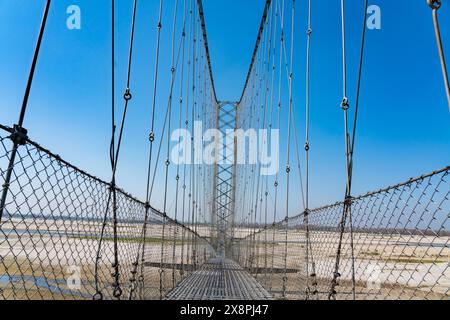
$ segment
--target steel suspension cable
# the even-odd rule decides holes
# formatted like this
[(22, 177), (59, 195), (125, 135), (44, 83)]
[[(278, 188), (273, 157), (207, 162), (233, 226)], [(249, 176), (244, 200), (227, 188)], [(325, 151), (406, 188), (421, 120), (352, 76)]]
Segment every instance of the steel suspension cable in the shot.
[[(268, 78), (270, 62), (271, 48), (270, 44), (271, 30), (268, 30), (267, 25), (270, 21), (266, 21), (264, 41), (262, 48), (262, 56), (263, 56), (261, 68), (262, 75), (261, 78), (261, 84), (264, 90), (260, 95), (261, 107), (263, 114), (262, 125), (264, 131), (267, 127), (266, 123), (267, 119), (268, 95)], [(261, 236), (262, 228), (261, 230), (263, 207), (263, 186), (267, 179), (267, 175), (266, 178), (261, 180), (260, 204), (259, 208), (260, 214), (258, 225), (258, 234), (257, 257), (257, 270), (260, 270), (260, 250)], [(263, 139), (265, 139), (262, 145), (267, 144), (267, 132)], [(261, 174), (262, 176), (261, 168), (261, 163), (258, 174), (260, 178)], [(265, 191), (267, 199), (267, 195), (268, 197), (267, 187)], [(259, 271), (255, 274), (259, 275)], [(269, 20), (272, 22), (272, 19)]]
[[(251, 171), (251, 181), (252, 179), (251, 188), (251, 192), (250, 197), (251, 201), (248, 201), (249, 205), (248, 204), (249, 219), (250, 225), (252, 229), (249, 229), (250, 237), (248, 245), (249, 259), (249, 265), (251, 270), (253, 269), (254, 257), (254, 240), (255, 231), (254, 231), (256, 220), (255, 222), (254, 213), (255, 203), (253, 202), (257, 193), (255, 189), (257, 188), (258, 184), (255, 183), (256, 179), (256, 171), (257, 165), (253, 163)], [(251, 116), (249, 125), (251, 126), (253, 123), (252, 121), (254, 117), (253, 115), (256, 115), (255, 108), (256, 103), (255, 102), (255, 96), (253, 93), (251, 96), (249, 109), (250, 107)], [(254, 92), (256, 87), (256, 83), (258, 78), (258, 72), (256, 68), (252, 78), (252, 92)], [(259, 55), (255, 58), (259, 60)]]
[(286, 162), (286, 200), (285, 205), (286, 209), (285, 224), (285, 241), (284, 264), (283, 298), (286, 298), (287, 282), (287, 264), (288, 242), (289, 220), (290, 188), (290, 176), (291, 168), (290, 164), (291, 148), (291, 133), (292, 121), (293, 99), (293, 73), (294, 41), (295, 19), (295, 0), (292, 0), (292, 12), (291, 35), (291, 43), (290, 62), (289, 87), (289, 101), (288, 120), (287, 131), (288, 129), (287, 139)]
[[(114, 170), (115, 158), (115, 134), (116, 130), (115, 107), (115, 2), (116, 1), (112, 0), (111, 9), (111, 77), (111, 95), (112, 99), (111, 104), (111, 114), (112, 118), (111, 125), (112, 125), (111, 129), (110, 159), (111, 165), (111, 170)], [(98, 281), (98, 264), (97, 262), (100, 258), (98, 250), (97, 255), (95, 269), (94, 273), (96, 290), (96, 294), (93, 299), (103, 299), (103, 296), (100, 292)], [(105, 215), (102, 226), (106, 226), (106, 221), (107, 217)], [(109, 199), (108, 204), (109, 206)]]
[[(294, 110), (291, 110), (292, 124), (292, 128), (294, 132), (294, 139), (296, 151), (297, 169), (298, 167), (300, 185), (301, 197), (304, 209), (306, 206), (305, 201), (305, 197), (303, 183), (303, 179), (301, 167), (300, 154), (300, 148), (299, 148), (297, 127), (295, 124), (296, 121), (295, 118)], [(286, 74), (286, 78), (289, 83), (290, 79), (290, 72), (289, 68), (288, 55), (285, 41), (283, 41), (281, 45), (280, 54), (280, 59), (284, 61), (285, 68)], [(280, 25), (283, 23), (280, 18)], [(279, 6), (279, 2), (277, 2), (277, 6)]]
[[(141, 234), (142, 243), (140, 243), (137, 251), (137, 255), (136, 260), (133, 264), (132, 275), (130, 279), (130, 285), (129, 300), (132, 300), (136, 289), (136, 281), (137, 269), (139, 265), (139, 258), (141, 258), (141, 274), (139, 278), (140, 289), (140, 293), (142, 300), (144, 296), (143, 288), (144, 290), (144, 270), (145, 258), (144, 256), (145, 252), (146, 234), (149, 211), (150, 207), (147, 201), (146, 206), (146, 210), (142, 229)], [(114, 169), (115, 157), (115, 134), (116, 130), (115, 115), (115, 0), (112, 0), (112, 22), (111, 27), (112, 31), (111, 46), (111, 52), (112, 56), (111, 60), (112, 64), (111, 68), (112, 70), (112, 77), (111, 82), (112, 92), (112, 134), (110, 152), (111, 165)], [(142, 253), (140, 252), (142, 247)]]
[[(184, 0), (183, 3), (184, 8), (182, 34), (182, 59), (181, 68), (180, 87), (179, 110), (179, 128), (183, 127), (182, 126), (183, 106), (183, 96), (184, 90), (183, 92), (185, 69), (185, 56), (186, 34), (186, 27), (187, 11), (188, 9), (186, 0)], [(176, 183), (175, 208), (175, 221), (178, 221), (179, 194), (180, 174), (180, 165), (177, 166)], [(173, 254), (172, 261), (172, 275), (173, 287), (175, 287), (175, 259), (177, 239), (176, 232), (177, 228), (174, 228)], [(181, 144), (181, 138), (180, 136), (178, 143)], [(181, 245), (184, 246), (184, 243)]]
[(120, 285), (119, 256), (118, 255), (118, 237), (117, 230), (118, 226), (116, 189), (116, 175), (119, 157), (121, 148), (129, 102), (132, 98), (130, 89), (131, 73), (135, 27), (135, 23), (137, 7), (137, 0), (134, 0), (133, 6), (128, 59), (126, 85), (125, 93), (123, 97), (124, 101), (124, 107), (117, 146), (115, 153), (113, 166), (112, 167), (112, 177), (110, 187), (110, 191), (108, 196), (107, 207), (104, 217), (97, 253), (95, 271), (96, 294), (94, 295), (94, 299), (103, 300), (103, 295), (98, 285), (98, 265), (100, 261), (100, 253), (102, 245), (107, 222), (107, 218), (109, 211), (109, 207), (112, 197), (113, 209), (113, 228), (114, 248), (113, 279), (114, 277), (113, 295), (116, 299), (120, 299), (123, 292)]
[(446, 63), (444, 52), (441, 35), (439, 22), (438, 17), (438, 11), (441, 6), (441, 0), (426, 0), (432, 11), (433, 20), (435, 32), (437, 44), (442, 70), (444, 80), (444, 84), (446, 92), (448, 104), (450, 110), (450, 87), (449, 80)]
[[(306, 117), (305, 124), (306, 128), (305, 157), (306, 174), (305, 189), (305, 207), (304, 220), (306, 231), (306, 276), (307, 280), (306, 289), (306, 297), (308, 300), (311, 293), (314, 297), (318, 298), (317, 285), (317, 278), (314, 259), (312, 249), (312, 245), (310, 239), (310, 227), (309, 223), (310, 205), (309, 203), (310, 181), (309, 155), (310, 151), (310, 76), (311, 54), (312, 18), (312, 5), (311, 0), (308, 0), (308, 25), (307, 29), (306, 64), (306, 82), (305, 99), (306, 111), (305, 113)], [(311, 277), (313, 289), (310, 288), (310, 279)], [(311, 273), (309, 267), (311, 261)]]
[[(276, 20), (274, 21), (275, 8), (272, 4), (270, 10), (269, 34), (268, 53), (266, 77), (266, 92), (264, 118), (264, 129), (272, 130), (272, 118), (273, 78), (274, 76), (273, 66), (275, 62), (275, 57), (273, 54), (273, 45), (276, 41), (274, 32), (274, 23), (276, 25)], [(268, 284), (268, 274), (267, 276), (268, 269), (268, 215), (269, 177), (270, 176), (266, 175), (265, 184), (265, 195), (264, 218), (264, 281), (266, 288)], [(268, 149), (269, 143), (272, 145), (274, 141), (268, 141), (269, 132), (266, 132), (265, 139), (266, 139), (265, 144)], [(268, 115), (265, 114), (268, 110)]]
[(203, 4), (202, 0), (197, 0), (197, 6), (200, 26), (202, 31), (202, 35), (203, 41), (206, 57), (208, 68), (208, 73), (210, 77), (211, 85), (214, 98), (214, 100), (217, 104), (217, 97), (215, 88), (215, 84), (213, 76), (211, 60), (210, 55), (210, 53), (208, 41), (206, 30), (206, 26), (204, 16)]
[(113, 170), (115, 161), (115, 134), (116, 130), (115, 99), (115, 0), (112, 0), (111, 9), (111, 69), (111, 127), (111, 137), (110, 154), (111, 170)]
[[(282, 0), (281, 4), (281, 8), (278, 9), (280, 13), (280, 45), (279, 68), (279, 72), (278, 79), (279, 77), (278, 86), (278, 128), (281, 128), (281, 113), (283, 108), (282, 103), (282, 91), (283, 79), (282, 75), (283, 65), (283, 58), (281, 49), (283, 47), (285, 40), (284, 24), (285, 14), (285, 2), (286, 1)], [(286, 287), (287, 277), (285, 272), (282, 279), (282, 295), (284, 299), (286, 292)], [(277, 199), (279, 195), (279, 184), (278, 180), (279, 176), (277, 172), (276, 190), (275, 199), (275, 209), (277, 205)], [(277, 6), (280, 6), (280, 1), (277, 1)]]
[(341, 275), (339, 272), (341, 256), (343, 238), (348, 215), (350, 213), (351, 201), (349, 193), (350, 181), (349, 159), (350, 155), (350, 144), (348, 130), (348, 110), (350, 106), (347, 94), (347, 76), (346, 53), (346, 44), (345, 21), (345, 0), (341, 0), (341, 20), (342, 64), (343, 99), (341, 103), (341, 107), (344, 112), (344, 119), (346, 158), (346, 189), (345, 202), (342, 216), (339, 227), (339, 233), (340, 232), (335, 265), (334, 272), (329, 295), (329, 299), (336, 299), (337, 294), (336, 289), (339, 284), (338, 282)]
[(129, 102), (132, 98), (130, 90), (131, 72), (133, 52), (133, 48), (135, 31), (135, 26), (137, 6), (137, 0), (135, 0), (133, 6), (132, 21), (128, 60), (127, 75), (127, 81), (124, 97), (124, 109), (117, 146), (116, 154), (114, 160), (113, 174), (111, 185), (113, 196), (113, 225), (114, 247), (114, 266), (113, 264), (114, 271), (113, 275), (114, 279), (114, 287), (113, 296), (118, 299), (120, 299), (123, 292), (120, 286), (119, 254), (118, 251), (118, 221), (117, 210), (116, 185), (116, 175), (118, 163), (124, 131)]
[[(256, 259), (258, 259), (256, 249), (257, 245), (256, 244), (256, 232), (258, 225), (258, 210), (259, 198), (261, 186), (261, 165), (260, 163), (254, 167), (256, 167), (255, 174), (257, 176), (256, 191), (256, 195), (254, 199), (254, 203), (252, 207), (254, 208), (254, 221), (253, 219), (254, 225), (254, 229), (252, 237), (253, 242), (252, 247), (252, 262), (256, 262), (256, 266), (258, 262)], [(262, 82), (263, 82), (261, 74), (264, 68), (262, 67), (263, 63), (264, 55), (264, 48), (262, 45), (262, 49), (259, 53), (257, 72), (257, 79), (259, 84), (259, 88), (256, 94), (256, 102), (253, 106), (255, 110), (255, 114), (258, 115), (255, 109), (259, 108), (261, 96), (260, 94), (262, 87)], [(257, 117), (257, 122), (256, 126), (259, 127), (260, 117)], [(263, 46), (264, 44), (264, 35), (263, 38)], [(260, 57), (263, 56), (263, 58)]]
[(346, 193), (342, 218), (340, 224), (340, 234), (336, 260), (335, 269), (330, 292), (329, 299), (336, 299), (336, 288), (339, 284), (338, 281), (341, 276), (339, 272), (343, 238), (348, 217), (350, 239), (352, 283), (352, 297), (356, 301), (356, 283), (355, 266), (354, 241), (352, 207), (353, 200), (352, 195), (353, 162), (358, 117), (360, 100), (360, 94), (363, 65), (365, 42), (368, 1), (366, 0), (364, 4), (364, 16), (362, 28), (362, 35), (359, 62), (359, 66), (357, 83), (356, 104), (352, 138), (349, 136), (348, 117), (348, 112), (350, 105), (346, 93), (347, 86), (346, 61), (345, 34), (345, 0), (341, 0), (342, 33), (343, 63), (343, 93), (344, 97), (341, 106), (344, 111), (345, 143), (346, 147), (346, 154), (347, 180)]
[[(200, 192), (201, 170), (201, 163), (199, 162), (194, 178), (195, 192), (195, 232), (198, 233), (201, 219), (201, 196)], [(202, 67), (204, 60), (204, 56), (202, 52), (199, 59), (200, 63), (199, 71), (197, 79), (198, 92), (199, 96), (197, 102), (195, 110), (196, 110), (196, 118), (199, 122), (201, 118), (201, 111), (203, 106), (202, 95)], [(199, 263), (199, 246), (198, 239), (195, 239), (195, 253), (196, 251), (195, 260), (196, 267)], [(198, 43), (198, 51), (200, 52), (202, 42), (202, 38)], [(204, 142), (203, 137), (200, 137), (202, 143), (202, 147)], [(200, 19), (197, 24), (200, 25)]]
[[(193, 43), (193, 60), (192, 83), (192, 105), (191, 120), (192, 118), (191, 128), (193, 136), (193, 141), (195, 141), (195, 119), (197, 99), (196, 95), (197, 85), (196, 87), (197, 76), (198, 48), (197, 44), (198, 40), (197, 14), (194, 14), (193, 21), (193, 32), (194, 36)], [(194, 179), (195, 175), (195, 155), (196, 149), (194, 143), (191, 143), (191, 160), (192, 166), (190, 172), (190, 190), (189, 194), (190, 210), (191, 222), (194, 229), (196, 231), (195, 208), (195, 183)], [(195, 269), (196, 263), (196, 246), (195, 239), (192, 239), (191, 248), (191, 263)]]
[[(186, 89), (187, 95), (186, 99), (185, 126), (185, 130), (188, 131), (189, 121), (189, 112), (190, 90), (190, 82), (191, 62), (192, 56), (191, 58), (192, 26), (192, 0), (190, 0), (189, 8), (189, 31), (188, 29), (189, 36), (188, 45), (187, 76), (187, 84)], [(185, 224), (186, 197), (187, 185), (187, 161), (184, 162), (183, 169), (183, 184), (182, 207), (182, 220)], [(181, 273), (182, 278), (184, 277), (185, 267), (184, 261), (185, 255), (185, 239), (186, 235), (185, 233), (185, 229), (183, 229), (182, 238), (182, 250), (181, 254), (182, 258)], [(188, 148), (188, 141), (186, 138), (184, 146), (186, 151)], [(187, 242), (189, 243), (189, 239)]]
[[(350, 153), (350, 176), (354, 175), (353, 174), (353, 158), (355, 149), (357, 128), (358, 120), (360, 105), (360, 95), (362, 79), (363, 67), (366, 37), (366, 27), (368, 4), (368, 0), (365, 0), (364, 5), (364, 9), (361, 44), (360, 50), (359, 65), (358, 75), (357, 82), (355, 106), (355, 112), (353, 124), (353, 130), (351, 142)], [(352, 186), (352, 181), (350, 181), (350, 191)]]
[[(161, 156), (164, 138), (165, 138), (168, 125), (169, 117), (169, 106), (171, 102), (171, 98), (173, 98), (173, 89), (175, 84), (175, 75), (177, 74), (177, 70), (179, 63), (181, 52), (182, 47), (181, 42), (179, 46), (175, 65), (174, 70), (174, 79), (170, 81), (170, 85), (169, 92), (171, 92), (172, 96), (169, 96), (162, 130), (160, 135), (159, 142), (156, 159), (155, 164), (153, 170), (153, 175), (150, 189), (149, 194), (149, 202), (151, 202), (155, 185), (157, 172), (159, 167), (159, 161)], [(170, 132), (169, 137), (170, 139)]]
[(160, 50), (161, 44), (162, 15), (163, 11), (163, 0), (160, 0), (159, 7), (159, 14), (157, 26), (157, 36), (156, 51), (155, 66), (153, 86), (153, 95), (151, 117), (151, 130), (149, 136), (150, 145), (148, 165), (147, 183), (146, 198), (147, 206), (150, 202), (151, 198), (150, 184), (151, 178), (152, 158), (153, 152), (153, 147), (155, 139), (155, 118), (156, 108), (157, 92), (159, 73)]
[[(272, 241), (271, 262), (270, 283), (269, 287), (269, 291), (272, 291), (273, 281), (274, 266), (275, 246), (275, 225), (277, 218), (277, 211), (278, 189), (278, 169), (274, 179), (273, 187), (274, 185), (274, 199), (273, 214)], [(277, 129), (280, 130), (280, 108), (274, 108), (274, 92), (276, 64), (277, 48), (276, 38), (277, 36), (277, 29), (278, 23), (275, 23), (274, 30), (273, 54), (272, 71), (271, 96), (271, 107), (277, 110), (278, 117), (277, 122)], [(275, 22), (278, 18), (279, 14), (279, 8), (278, 4), (279, 0), (277, 0), (275, 6)], [(271, 129), (273, 126), (273, 112), (271, 109)], [(276, 163), (279, 164), (279, 152), (277, 152), (277, 156)]]
[(47, 0), (44, 10), (40, 27), (38, 38), (36, 44), (30, 69), (28, 76), (27, 83), (21, 108), (18, 123), (14, 126), (12, 135), (10, 137), (14, 144), (11, 153), (4, 183), (2, 187), (2, 195), (0, 201), (0, 223), (2, 220), (3, 214), (6, 206), (6, 202), (8, 194), (12, 176), (16, 158), (19, 146), (25, 144), (27, 137), (27, 130), (23, 126), (34, 77), (42, 42), (47, 22), (47, 20), (51, 4), (51, 0)]
[[(193, 75), (195, 67), (195, 56), (194, 58), (195, 50), (195, 42), (194, 40), (196, 36), (195, 31), (195, 26), (196, 12), (195, 14), (196, 3), (194, 0), (192, 5), (194, 10), (190, 12), (190, 34), (189, 49), (190, 47), (188, 66), (189, 64), (189, 72), (187, 87), (187, 93), (189, 97), (187, 98), (188, 106), (186, 112), (186, 130), (188, 130), (191, 121), (193, 123), (195, 119), (191, 118), (192, 113), (194, 96), (190, 97), (190, 93), (193, 93), (193, 89), (194, 77)], [(189, 188), (187, 200), (187, 216), (188, 224), (193, 225), (191, 217), (192, 203), (192, 166), (190, 166), (189, 171), (189, 177), (186, 177), (185, 180), (189, 179)], [(189, 233), (188, 235), (188, 245), (186, 254), (187, 258), (187, 262), (188, 266), (191, 263), (192, 245), (193, 242)], [(191, 156), (191, 165), (193, 162), (193, 144), (190, 140)], [(186, 151), (188, 146), (186, 140)], [(186, 184), (186, 190), (187, 188), (187, 181)], [(186, 171), (186, 164), (185, 169)]]
[(151, 180), (151, 174), (153, 155), (153, 150), (155, 138), (155, 120), (156, 106), (159, 72), (161, 37), (162, 24), (163, 4), (163, 0), (160, 0), (159, 5), (157, 28), (156, 43), (155, 50), (156, 50), (154, 67), (153, 86), (153, 93), (151, 109), (151, 121), (149, 137), (149, 142), (148, 165), (147, 172), (146, 193), (145, 216), (143, 231), (143, 241), (141, 251), (140, 289), (142, 296), (145, 283), (145, 273), (144, 271), (145, 265), (147, 230), (147, 226), (150, 208), (151, 194), (150, 186)]
[[(271, 6), (270, 19), (270, 38), (268, 46), (269, 53), (269, 57), (267, 65), (267, 73), (268, 75), (266, 85), (267, 86), (266, 91), (266, 105), (269, 109), (269, 117), (267, 117), (269, 130), (272, 130), (272, 108), (273, 98), (274, 68), (275, 58), (274, 53), (272, 47), (272, 42), (275, 43), (276, 28), (274, 28), (274, 12), (275, 14), (274, 6)], [(268, 285), (268, 278), (267, 274), (268, 270), (268, 211), (269, 179), (267, 174), (265, 184), (265, 192), (264, 223), (264, 279), (265, 287), (269, 286)], [(265, 144), (268, 146), (267, 139)], [(270, 68), (272, 68), (272, 72), (270, 72)], [(274, 141), (270, 141), (271, 145)], [(277, 24), (275, 20), (275, 27)], [(270, 82), (270, 89), (269, 86), (269, 80)], [(272, 31), (275, 30), (275, 33)]]
[[(147, 192), (146, 213), (143, 227), (142, 236), (142, 247), (141, 245), (138, 251), (138, 255), (137, 259), (135, 263), (135, 268), (137, 268), (139, 259), (139, 255), (141, 253), (141, 276), (140, 275), (141, 284), (141, 288), (143, 287), (144, 281), (145, 250), (146, 236), (148, 218), (150, 206), (150, 199), (152, 192), (150, 192), (150, 174), (152, 159), (152, 148), (154, 140), (154, 130), (155, 112), (155, 108), (152, 111), (152, 127), (151, 132), (149, 138), (151, 144), (149, 158), (149, 170), (147, 180)], [(160, 36), (162, 25), (161, 21), (162, 17), (162, 1), (160, 1), (159, 11), (157, 41), (157, 49), (155, 67), (154, 93), (153, 98), (153, 108), (155, 107), (156, 99), (156, 92), (158, 79), (159, 61)], [(130, 296), (130, 301), (134, 292), (135, 284), (134, 286), (136, 271), (135, 269), (133, 273)], [(174, 234), (174, 249), (175, 251), (176, 238)], [(184, 34), (185, 32), (183, 28), (183, 32), (182, 36), (184, 42)], [(173, 271), (173, 283), (174, 281), (174, 268)], [(175, 222), (177, 222), (177, 216), (175, 216)], [(176, 189), (178, 194), (178, 184)], [(174, 267), (174, 260), (173, 262), (173, 269)], [(183, 56), (183, 62), (184, 60), (184, 54)], [(175, 259), (173, 255), (173, 260)], [(176, 230), (176, 227), (173, 228)], [(141, 247), (142, 249), (142, 254), (141, 251)], [(173, 253), (175, 256), (175, 252)]]
[(168, 120), (167, 143), (167, 150), (165, 166), (164, 200), (163, 201), (163, 212), (164, 216), (162, 230), (161, 255), (161, 260), (159, 273), (160, 277), (160, 298), (163, 299), (163, 295), (165, 290), (165, 269), (164, 265), (165, 245), (165, 236), (167, 220), (167, 208), (168, 186), (168, 182), (170, 162), (171, 122), (172, 111), (173, 93), (175, 78), (175, 44), (176, 38), (175, 33), (177, 20), (178, 8), (178, 0), (174, 0), (174, 9), (172, 29), (171, 70), (170, 68), (171, 78), (170, 83), (170, 89), (168, 107)]
[(259, 46), (261, 39), (262, 33), (264, 29), (265, 22), (267, 18), (269, 8), (272, 2), (272, 0), (266, 0), (266, 2), (261, 23), (255, 46), (248, 73), (246, 79), (245, 83), (241, 97), (239, 101), (239, 104), (241, 104), (248, 86), (256, 58), (258, 52)]

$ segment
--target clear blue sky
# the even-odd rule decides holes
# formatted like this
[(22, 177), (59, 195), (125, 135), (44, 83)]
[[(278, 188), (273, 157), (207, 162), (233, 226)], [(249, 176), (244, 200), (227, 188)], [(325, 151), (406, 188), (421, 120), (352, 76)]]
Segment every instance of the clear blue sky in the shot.
[[(448, 165), (450, 157), (450, 114), (447, 106), (430, 11), (425, 0), (370, 1), (382, 8), (382, 31), (368, 31), (364, 74), (361, 95), (361, 110), (355, 162), (354, 185), (355, 194), (383, 187)], [(108, 152), (110, 133), (110, 19), (109, 0), (55, 0), (52, 5), (25, 124), (31, 138), (80, 167), (107, 180), (110, 175)], [(340, 1), (314, 1), (313, 13), (311, 122), (312, 204), (317, 206), (342, 199), (345, 184), (342, 110), (338, 107), (341, 100)], [(214, 75), (219, 99), (237, 100), (241, 94), (265, 0), (205, 0), (204, 4)], [(155, 44), (158, 0), (139, 0), (137, 23), (135, 57), (132, 78), (133, 94), (117, 183), (143, 199), (144, 191)], [(0, 0), (0, 97), (0, 123), (13, 125), (17, 120), (44, 2), (32, 0)], [(299, 140), (303, 141), (306, 0), (298, 2), (294, 95)], [(132, 0), (118, 0), (116, 69), (117, 73), (118, 107), (125, 84), (126, 61)], [(349, 96), (354, 96), (360, 33), (362, 1), (348, 0)], [(450, 3), (445, 1), (440, 11), (445, 53), (450, 61)], [(82, 12), (82, 30), (72, 32), (66, 28), (66, 7), (72, 4), (80, 5)], [(164, 50), (168, 50), (170, 33), (170, 14), (173, 1), (168, 0), (165, 9)], [(168, 83), (168, 70), (162, 74), (162, 83)], [(156, 120), (162, 122), (162, 111)]]

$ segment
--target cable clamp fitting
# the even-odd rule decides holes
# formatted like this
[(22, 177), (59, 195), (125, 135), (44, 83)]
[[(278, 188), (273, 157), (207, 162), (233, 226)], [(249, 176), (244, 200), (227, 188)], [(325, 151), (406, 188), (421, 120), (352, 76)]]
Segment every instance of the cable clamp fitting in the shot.
[(309, 142), (306, 142), (305, 145), (305, 151), (309, 152), (308, 151), (310, 150), (310, 146)]
[(347, 196), (345, 199), (344, 203), (346, 204), (344, 205), (351, 206), (353, 203), (353, 198), (351, 196)]
[(427, 0), (428, 5), (434, 10), (438, 10), (441, 6), (441, 0)]
[(127, 101), (131, 100), (132, 99), (132, 95), (130, 91), (130, 88), (127, 88), (124, 95), (124, 99)]
[(349, 101), (347, 97), (344, 97), (342, 102), (341, 105), (342, 109), (345, 111), (346, 111), (350, 108)]
[(149, 141), (153, 143), (155, 140), (155, 133), (154, 132), (150, 132), (149, 137)]
[(10, 138), (14, 143), (18, 145), (22, 145), (22, 146), (26, 144), (28, 140), (28, 135), (27, 137), (28, 132), (27, 129), (24, 128), (18, 125), (14, 125), (13, 129), (13, 133), (11, 134)]

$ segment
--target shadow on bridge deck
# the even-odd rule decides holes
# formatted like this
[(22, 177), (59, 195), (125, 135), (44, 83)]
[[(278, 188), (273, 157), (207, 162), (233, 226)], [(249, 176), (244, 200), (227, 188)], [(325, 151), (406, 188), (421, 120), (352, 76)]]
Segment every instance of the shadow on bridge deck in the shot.
[(203, 266), (203, 268), (194, 273), (179, 284), (175, 289), (170, 292), (166, 298), (168, 300), (262, 300), (269, 300), (273, 299), (272, 295), (246, 271), (233, 261), (224, 259), (217, 258), (211, 260)]

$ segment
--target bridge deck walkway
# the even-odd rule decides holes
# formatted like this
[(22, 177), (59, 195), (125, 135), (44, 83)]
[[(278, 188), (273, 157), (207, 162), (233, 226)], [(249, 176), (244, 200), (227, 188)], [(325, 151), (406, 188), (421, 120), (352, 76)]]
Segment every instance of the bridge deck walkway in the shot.
[(167, 300), (187, 300), (191, 301), (198, 300), (202, 301), (207, 300), (268, 300), (273, 299), (272, 295), (253, 277), (246, 271), (233, 261), (225, 259), (216, 258), (211, 260), (200, 269), (181, 282), (177, 287), (168, 294)]

